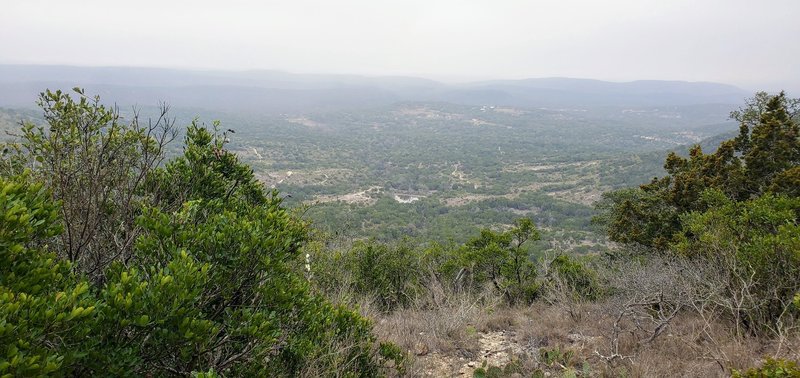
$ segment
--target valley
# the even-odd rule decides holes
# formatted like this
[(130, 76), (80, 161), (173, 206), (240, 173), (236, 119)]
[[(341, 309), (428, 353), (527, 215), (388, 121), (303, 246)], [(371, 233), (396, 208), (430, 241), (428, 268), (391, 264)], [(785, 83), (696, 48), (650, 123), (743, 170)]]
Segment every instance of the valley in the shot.
[(254, 118), (238, 115), (223, 119), (223, 128), (233, 128), (230, 146), (268, 187), (279, 189), (288, 205), (297, 209), (320, 230), (355, 240), (369, 238), (385, 241), (407, 238), (420, 242), (463, 242), (476, 230), (483, 227), (504, 229), (521, 216), (529, 216), (546, 231), (536, 249), (565, 248), (576, 253), (600, 252), (606, 248), (605, 238), (592, 226), (593, 205), (607, 191), (635, 185), (663, 174), (662, 161), (668, 150), (684, 151), (694, 142), (737, 129), (720, 106), (625, 107), (541, 108), (414, 102), (353, 111), (311, 112)]
[[(421, 244), (433, 242), (463, 242), (479, 228), (506, 229), (519, 217), (531, 217), (543, 231), (543, 237), (533, 249), (539, 253), (555, 249), (576, 253), (600, 253), (608, 249), (606, 238), (592, 223), (595, 202), (601, 199), (603, 192), (636, 185), (664, 173), (662, 166), (667, 150), (686, 151), (691, 144), (737, 129), (726, 117), (732, 105), (696, 105), (653, 107), (610, 106), (528, 107), (460, 104), (416, 101), (363, 109), (315, 110), (289, 114), (237, 113), (207, 109), (194, 113), (200, 123), (220, 120), (220, 132), (226, 132), (230, 149), (253, 168), (255, 176), (268, 187), (279, 190), (285, 202), (321, 232), (351, 241), (366, 239), (390, 241), (406, 238)], [(24, 108), (0, 109), (0, 126), (7, 131), (14, 130), (21, 119), (37, 121), (37, 113)], [(171, 108), (179, 129), (190, 122), (193, 109)], [(155, 111), (151, 106), (139, 109), (143, 117)], [(120, 107), (121, 114), (132, 118), (131, 108)], [(167, 154), (180, 153), (172, 147)]]

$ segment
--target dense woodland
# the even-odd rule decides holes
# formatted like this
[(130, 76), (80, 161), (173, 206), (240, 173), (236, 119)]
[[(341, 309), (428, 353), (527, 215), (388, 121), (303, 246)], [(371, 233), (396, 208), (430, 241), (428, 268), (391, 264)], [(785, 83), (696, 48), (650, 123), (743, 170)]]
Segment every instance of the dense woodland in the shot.
[[(454, 365), (481, 359), (481, 335), (513, 330), (517, 348), (502, 364), (486, 358), (468, 371), (476, 377), (523, 376), (629, 376), (658, 375), (778, 377), (800, 376), (796, 362), (800, 356), (800, 102), (783, 94), (759, 93), (731, 115), (739, 131), (730, 136), (730, 123), (717, 121), (718, 107), (625, 112), (607, 107), (577, 110), (525, 109), (431, 103), (403, 103), (359, 113), (324, 113), (301, 117), (289, 115), (269, 119), (268, 126), (231, 128), (218, 122), (178, 124), (166, 108), (124, 114), (77, 88), (73, 93), (45, 91), (38, 100), (39, 112), (2, 113), (23, 121), (2, 149), (0, 187), (0, 376), (417, 376), (432, 372), (431, 363), (451, 357)], [(710, 126), (687, 134), (686, 114), (694, 112)], [(652, 128), (643, 135), (642, 122)]]

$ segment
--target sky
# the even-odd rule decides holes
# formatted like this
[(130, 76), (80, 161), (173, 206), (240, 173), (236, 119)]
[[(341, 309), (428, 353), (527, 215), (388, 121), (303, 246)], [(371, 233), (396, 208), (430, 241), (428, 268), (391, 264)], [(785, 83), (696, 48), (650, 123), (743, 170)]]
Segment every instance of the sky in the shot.
[(280, 1), (202, 0), (1, 0), (0, 5), (0, 64), (62, 64), (88, 66), (135, 66), (227, 70), (274, 69), (300, 73), (333, 73), (416, 76), (451, 82), (458, 81), (544, 77), (571, 77), (618, 81), (650, 79), (723, 82), (754, 90), (800, 89), (800, 0), (369, 0), (284, 0)]

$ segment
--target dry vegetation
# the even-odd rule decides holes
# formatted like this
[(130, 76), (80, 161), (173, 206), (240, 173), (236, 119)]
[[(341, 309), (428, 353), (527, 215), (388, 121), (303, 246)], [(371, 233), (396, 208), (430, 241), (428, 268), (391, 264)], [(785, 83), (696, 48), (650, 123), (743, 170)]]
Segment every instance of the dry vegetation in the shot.
[[(604, 269), (603, 278), (616, 293), (595, 302), (578, 299), (556, 281), (546, 296), (532, 305), (510, 306), (501, 302), (489, 290), (478, 293), (453, 293), (433, 285), (431, 289), (436, 300), (422, 296), (411, 306), (387, 314), (376, 310), (368, 301), (360, 301), (361, 312), (374, 320), (377, 335), (381, 340), (394, 342), (409, 355), (408, 376), (429, 376), (442, 377), (473, 376), (478, 369), (494, 371), (495, 376), (612, 377), (721, 377), (759, 365), (768, 357), (800, 360), (800, 337), (794, 331), (772, 336), (737, 335), (735, 324), (721, 312), (713, 310), (713, 291), (717, 281), (697, 282), (700, 277), (710, 277), (709, 268), (685, 263), (655, 259), (643, 267), (628, 263)], [(684, 274), (690, 268), (694, 274)]]

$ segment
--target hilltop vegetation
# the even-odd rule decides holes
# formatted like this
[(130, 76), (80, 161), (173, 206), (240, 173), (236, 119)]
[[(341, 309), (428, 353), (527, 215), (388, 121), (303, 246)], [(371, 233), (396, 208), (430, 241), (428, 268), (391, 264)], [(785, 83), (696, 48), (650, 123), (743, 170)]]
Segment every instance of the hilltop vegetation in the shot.
[[(369, 112), (278, 116), (266, 124), (244, 119), (235, 131), (215, 122), (208, 128), (196, 120), (180, 131), (164, 107), (147, 123), (135, 115), (122, 119), (117, 111), (78, 91), (74, 94), (47, 91), (40, 96), (41, 118), (25, 121), (17, 139), (5, 145), (0, 172), (0, 375), (239, 376), (401, 376), (469, 374), (476, 376), (615, 376), (690, 375), (797, 376), (800, 278), (800, 138), (796, 99), (761, 93), (733, 115), (740, 132), (708, 153), (694, 146), (687, 157), (664, 151), (729, 130), (730, 124), (696, 121), (716, 119), (716, 107), (649, 109), (590, 108), (583, 111), (420, 103), (403, 103)], [(180, 135), (184, 141), (181, 149), (168, 147)], [(657, 165), (666, 153), (665, 172)], [(590, 204), (603, 196), (596, 210)]]
[(0, 343), (3, 347), (0, 371), (4, 376), (65, 375), (165, 376), (198, 374), (204, 376), (324, 375), (332, 371), (363, 376), (379, 374), (382, 364), (367, 320), (314, 294), (297, 268), (300, 248), (307, 238), (307, 225), (289, 214), (281, 205), (280, 198), (256, 181), (250, 169), (224, 148), (224, 135), (196, 124), (187, 128), (183, 154), (160, 166), (166, 144), (175, 137), (173, 123), (165, 115), (146, 125), (135, 119), (125, 122), (112, 110), (78, 92), (76, 97), (49, 91), (39, 98), (47, 127), (24, 123), (21, 140), (4, 154), (0, 201), (3, 222), (0, 227)]
[[(604, 253), (578, 257), (556, 252), (528, 250), (525, 245), (536, 240), (539, 233), (525, 217), (508, 229), (476, 231), (465, 243), (446, 243), (414, 248), (412, 244), (356, 243), (350, 247), (339, 240), (320, 239), (309, 246), (313, 283), (331, 298), (360, 307), (380, 320), (376, 331), (417, 355), (417, 372), (450, 375), (471, 373), (475, 376), (554, 373), (565, 376), (652, 376), (667, 373), (687, 376), (795, 376), (800, 373), (796, 368), (800, 306), (800, 200), (796, 175), (800, 162), (797, 102), (784, 96), (760, 93), (744, 108), (731, 114), (740, 124), (740, 134), (721, 143), (713, 153), (705, 154), (699, 146), (692, 147), (687, 158), (670, 152), (665, 159), (666, 175), (638, 188), (625, 188), (605, 194), (595, 220), (619, 246)], [(761, 368), (752, 368), (766, 355), (768, 359)]]

